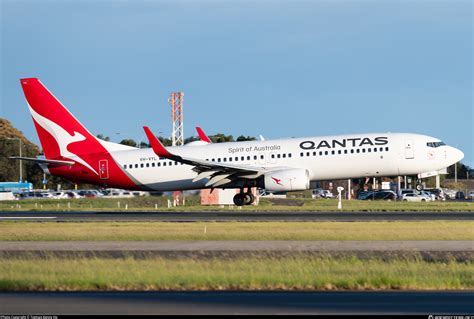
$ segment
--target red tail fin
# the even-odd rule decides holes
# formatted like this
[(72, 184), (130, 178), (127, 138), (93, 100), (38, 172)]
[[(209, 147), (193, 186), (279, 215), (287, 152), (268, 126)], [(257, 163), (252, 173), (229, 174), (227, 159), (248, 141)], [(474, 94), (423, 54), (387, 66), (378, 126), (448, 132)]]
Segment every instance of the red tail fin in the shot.
[(54, 96), (37, 78), (20, 79), (20, 81), (42, 146), (46, 159), (72, 159), (95, 171), (90, 165), (81, 158), (81, 155), (96, 153), (100, 153), (106, 151), (97, 140)]

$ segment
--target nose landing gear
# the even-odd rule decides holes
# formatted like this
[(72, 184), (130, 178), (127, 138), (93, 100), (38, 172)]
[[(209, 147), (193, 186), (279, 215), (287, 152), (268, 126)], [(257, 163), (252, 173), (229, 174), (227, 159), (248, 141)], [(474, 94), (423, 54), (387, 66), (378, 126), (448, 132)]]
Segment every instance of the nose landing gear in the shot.
[(236, 194), (233, 199), (235, 205), (239, 206), (250, 205), (255, 201), (255, 196), (251, 193), (250, 188), (249, 188), (247, 192), (244, 193), (243, 189), (241, 189), (240, 193)]

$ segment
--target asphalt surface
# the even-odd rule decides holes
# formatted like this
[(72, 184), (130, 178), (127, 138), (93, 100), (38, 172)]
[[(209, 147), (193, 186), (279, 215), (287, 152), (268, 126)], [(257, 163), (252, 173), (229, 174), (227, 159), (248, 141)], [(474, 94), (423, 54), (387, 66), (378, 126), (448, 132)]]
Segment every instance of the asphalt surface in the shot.
[(354, 257), (361, 259), (368, 259), (376, 257), (388, 261), (400, 258), (442, 262), (455, 260), (459, 262), (473, 261), (474, 256), (473, 241), (121, 241), (93, 241), (19, 242), (6, 242), (0, 242), (0, 258), (18, 258), (25, 257), (48, 258), (52, 257), (67, 258), (88, 258), (92, 257), (101, 258), (129, 258), (144, 259), (157, 257), (172, 258), (191, 258), (196, 259), (217, 258), (232, 258), (256, 256), (261, 257), (315, 256)]
[(0, 293), (0, 314), (33, 314), (37, 315), (82, 314), (221, 314), (381, 314), (456, 315), (474, 314), (474, 292), (407, 292), (393, 291), (391, 292), (64, 292)]
[(0, 212), (0, 220), (27, 220), (50, 221), (156, 221), (179, 222), (218, 221), (222, 222), (227, 221), (348, 221), (352, 222), (363, 221), (417, 221), (440, 220), (474, 220), (474, 212), (303, 212), (299, 211), (265, 212), (238, 212), (234, 211), (216, 212), (138, 212), (129, 211), (125, 212)]

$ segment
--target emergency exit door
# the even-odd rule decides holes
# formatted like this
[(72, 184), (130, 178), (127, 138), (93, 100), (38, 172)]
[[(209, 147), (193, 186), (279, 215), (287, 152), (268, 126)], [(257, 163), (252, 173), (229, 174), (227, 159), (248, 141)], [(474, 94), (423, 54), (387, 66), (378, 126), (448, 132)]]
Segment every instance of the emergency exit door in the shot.
[(413, 159), (414, 157), (414, 145), (413, 140), (406, 140), (405, 143), (405, 155), (406, 159)]
[(99, 163), (99, 173), (100, 179), (107, 179), (109, 178), (108, 167), (108, 160), (100, 160)]

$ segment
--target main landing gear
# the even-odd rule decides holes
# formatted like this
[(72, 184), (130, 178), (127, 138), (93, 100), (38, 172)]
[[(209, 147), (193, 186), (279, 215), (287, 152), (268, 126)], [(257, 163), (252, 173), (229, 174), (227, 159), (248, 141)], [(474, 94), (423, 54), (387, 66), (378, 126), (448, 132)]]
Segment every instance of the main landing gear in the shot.
[(251, 205), (255, 200), (255, 196), (251, 193), (250, 188), (249, 188), (247, 192), (244, 193), (243, 189), (241, 189), (241, 192), (235, 195), (233, 199), (234, 204), (238, 206)]

